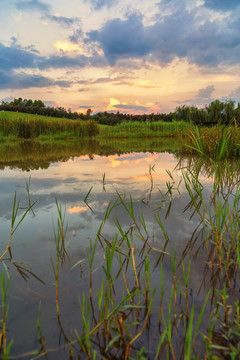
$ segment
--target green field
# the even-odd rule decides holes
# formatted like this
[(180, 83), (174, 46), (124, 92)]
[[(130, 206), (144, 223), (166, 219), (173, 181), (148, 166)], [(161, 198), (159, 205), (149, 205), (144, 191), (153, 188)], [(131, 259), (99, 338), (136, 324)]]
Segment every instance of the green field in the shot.
[(83, 121), (79, 120), (73, 120), (50, 117), (29, 114), (9, 112), (0, 112), (0, 133), (1, 139), (18, 139), (49, 138), (60, 138), (87, 137), (96, 135), (98, 132), (98, 126), (94, 121), (90, 120)]

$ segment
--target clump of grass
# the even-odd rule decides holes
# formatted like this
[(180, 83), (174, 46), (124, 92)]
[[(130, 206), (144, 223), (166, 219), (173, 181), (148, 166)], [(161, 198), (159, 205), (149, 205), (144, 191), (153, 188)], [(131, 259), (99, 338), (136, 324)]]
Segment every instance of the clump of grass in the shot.
[(98, 124), (92, 119), (84, 121), (80, 120), (76, 120), (53, 118), (41, 116), (24, 114), (0, 113), (0, 134), (5, 137), (14, 136), (17, 138), (26, 139), (32, 139), (38, 137), (54, 136), (63, 137), (89, 137), (97, 135), (99, 131)]
[(228, 126), (219, 125), (209, 128), (202, 128), (196, 127), (188, 129), (188, 136), (184, 140), (182, 147), (182, 152), (189, 154), (196, 154), (201, 156), (206, 157), (215, 161), (221, 160), (225, 158), (236, 157), (240, 155), (240, 131), (236, 124)]

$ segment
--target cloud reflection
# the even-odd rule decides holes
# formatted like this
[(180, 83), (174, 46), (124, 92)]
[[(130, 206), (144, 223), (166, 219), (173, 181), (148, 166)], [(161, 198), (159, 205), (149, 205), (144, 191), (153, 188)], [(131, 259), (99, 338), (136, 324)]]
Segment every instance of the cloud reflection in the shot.
[(88, 210), (88, 207), (82, 206), (76, 206), (69, 208), (67, 211), (67, 213), (72, 214), (84, 212)]

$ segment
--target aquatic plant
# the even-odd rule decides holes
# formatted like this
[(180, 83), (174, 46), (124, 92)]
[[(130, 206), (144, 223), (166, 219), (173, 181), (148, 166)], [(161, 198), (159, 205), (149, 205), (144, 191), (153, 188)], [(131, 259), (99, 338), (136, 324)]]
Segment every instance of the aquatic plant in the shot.
[[(85, 278), (83, 288), (75, 280), (73, 286), (77, 288), (79, 308), (74, 314), (78, 320), (73, 327), (64, 332), (64, 308), (59, 306), (60, 300), (67, 296), (61, 286), (60, 268), (67, 256), (65, 245), (66, 237), (65, 216), (60, 203), (56, 200), (57, 224), (54, 228), (55, 258), (51, 260), (54, 271), (55, 283), (55, 302), (57, 311), (57, 325), (63, 339), (56, 348), (50, 347), (47, 338), (43, 336), (43, 324), (49, 321), (41, 309), (41, 320), (39, 301), (36, 308), (37, 318), (37, 337), (40, 348), (16, 355), (19, 359), (26, 356), (36, 359), (53, 354), (56, 359), (58, 352), (67, 350), (63, 356), (70, 359), (80, 358), (97, 359), (103, 356), (107, 359), (205, 359), (224, 358), (238, 359), (240, 355), (240, 306), (238, 298), (233, 302), (234, 295), (239, 289), (240, 257), (240, 217), (239, 212), (240, 188), (236, 187), (223, 197), (214, 182), (212, 186), (210, 196), (204, 197), (204, 188), (198, 175), (188, 169), (182, 169), (182, 184), (187, 204), (184, 209), (190, 220), (196, 217), (196, 228), (182, 252), (172, 251), (169, 245), (172, 241), (164, 227), (171, 213), (171, 207), (161, 208), (154, 206), (154, 232), (149, 231), (149, 225), (142, 214), (138, 214), (136, 208), (137, 200), (117, 192), (114, 199), (108, 204), (95, 238), (89, 240), (87, 255), (65, 270), (71, 274), (78, 273), (84, 263)], [(6, 314), (6, 295), (11, 286), (10, 279), (6, 286), (1, 279), (2, 307), (2, 352), (7, 360), (14, 346), (7, 343)], [(172, 173), (167, 171), (170, 180), (166, 184), (166, 192), (159, 192), (159, 197), (170, 204), (174, 203), (175, 197), (181, 190), (175, 181)], [(199, 289), (195, 289), (195, 281), (190, 277), (194, 271), (194, 262), (198, 260), (198, 255), (202, 264), (202, 281)], [(149, 171), (150, 189), (144, 206), (148, 206), (152, 200), (153, 173), (154, 169), (151, 165)], [(106, 225), (111, 220), (115, 225), (115, 235), (110, 234)], [(83, 199), (87, 204), (94, 195), (91, 188)], [(129, 221), (118, 216), (123, 211)], [(162, 240), (156, 244), (155, 235)], [(171, 269), (166, 278), (166, 268)]]
[(228, 126), (219, 125), (209, 128), (203, 128), (195, 127), (188, 130), (188, 136), (184, 140), (182, 144), (182, 152), (189, 154), (196, 154), (200, 156), (206, 157), (215, 161), (221, 160), (225, 158), (236, 157), (240, 155), (240, 134), (239, 129), (236, 124)]

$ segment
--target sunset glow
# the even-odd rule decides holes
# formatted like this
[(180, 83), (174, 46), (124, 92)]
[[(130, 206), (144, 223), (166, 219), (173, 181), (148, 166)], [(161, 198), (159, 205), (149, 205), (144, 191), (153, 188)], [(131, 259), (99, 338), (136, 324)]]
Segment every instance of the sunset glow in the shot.
[(0, 0), (1, 17), (0, 34), (0, 100), (8, 101), (18, 97), (36, 99), (42, 99), (47, 105), (64, 107), (73, 111), (84, 112), (90, 107), (94, 112), (107, 111), (138, 114), (146, 113), (169, 112), (181, 104), (203, 106), (216, 99), (225, 100), (230, 98), (240, 102), (239, 27), (240, 5), (238, 1), (220, 0), (123, 0), (119, 3), (115, 0), (72, 0), (71, 5), (65, 0), (16, 0), (6, 1)]

